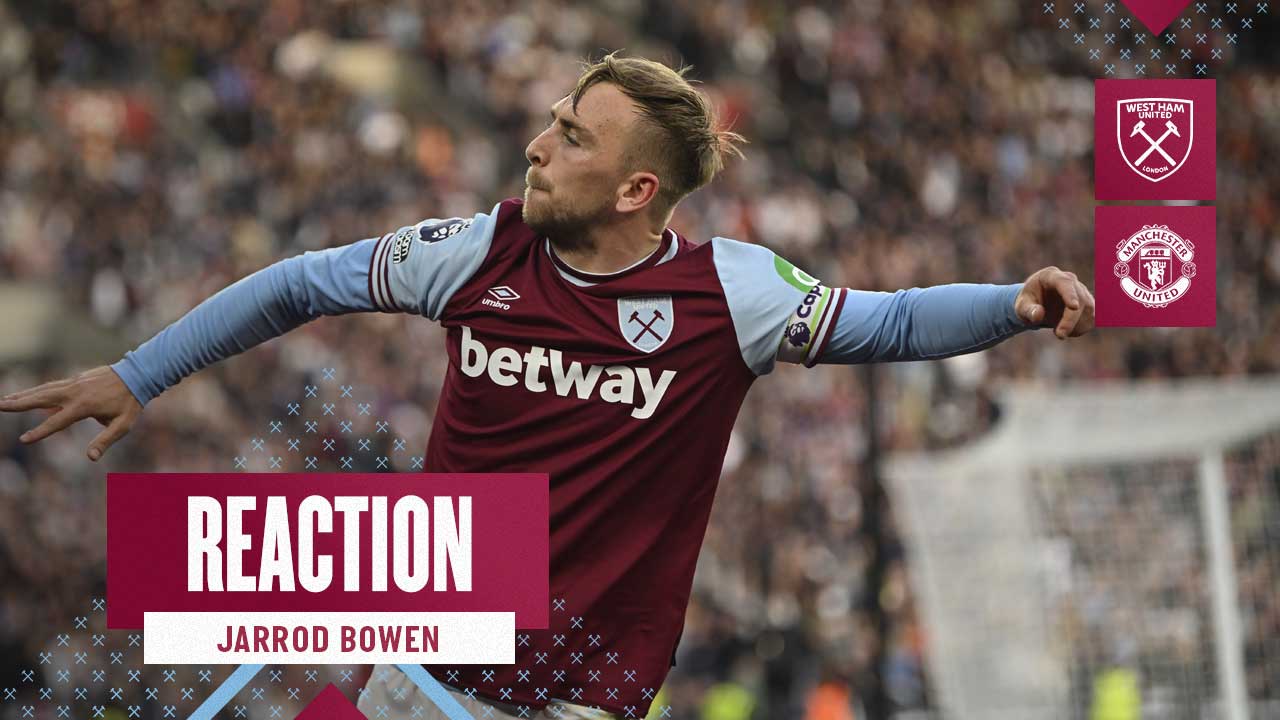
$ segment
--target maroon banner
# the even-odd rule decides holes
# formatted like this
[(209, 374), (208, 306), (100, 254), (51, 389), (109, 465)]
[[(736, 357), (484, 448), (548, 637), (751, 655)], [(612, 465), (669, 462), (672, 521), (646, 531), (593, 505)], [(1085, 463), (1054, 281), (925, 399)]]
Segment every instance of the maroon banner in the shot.
[(546, 474), (125, 474), (111, 473), (107, 485), (108, 539), (107, 619), (109, 629), (142, 628), (144, 611), (296, 612), (317, 611), (514, 612), (517, 628), (548, 628), (549, 526), (549, 482)]

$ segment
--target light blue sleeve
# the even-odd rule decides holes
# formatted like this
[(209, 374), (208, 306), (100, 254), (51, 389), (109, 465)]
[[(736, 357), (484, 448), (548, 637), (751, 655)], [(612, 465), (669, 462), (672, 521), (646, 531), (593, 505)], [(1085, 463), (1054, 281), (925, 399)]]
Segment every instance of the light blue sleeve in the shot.
[(1014, 299), (1023, 285), (954, 284), (898, 291), (893, 293), (831, 288), (764, 247), (716, 237), (712, 241), (716, 269), (728, 305), (743, 360), (758, 376), (769, 373), (777, 360), (811, 366), (821, 362), (842, 364), (937, 359), (984, 349), (1033, 326), (1026, 325), (1014, 312)]
[(711, 240), (715, 267), (729, 310), (743, 361), (758, 376), (772, 371), (787, 320), (805, 302), (808, 291), (819, 282), (763, 246), (717, 237)]
[(1018, 317), (1014, 309), (1014, 300), (1023, 285), (953, 284), (897, 291), (893, 293), (840, 289), (836, 302), (836, 318), (824, 344), (816, 349), (810, 362), (842, 364), (939, 359), (985, 349), (1025, 330), (1036, 329)]
[(378, 238), (365, 239), (347, 246), (311, 252), (275, 263), (221, 290), (111, 366), (139, 402), (144, 405), (183, 378), (207, 366), (290, 331), (320, 316), (369, 311), (414, 312), (437, 320), (454, 292), (474, 274), (487, 254), (493, 231), (492, 216), (478, 213), (474, 218), (424, 221)]
[(452, 295), (473, 276), (487, 255), (492, 243), (498, 209), (496, 205), (490, 213), (480, 213), (468, 218), (429, 219), (386, 235), (376, 245), (370, 270), (370, 293), (377, 309), (386, 312), (402, 312), (420, 314), (437, 321)]

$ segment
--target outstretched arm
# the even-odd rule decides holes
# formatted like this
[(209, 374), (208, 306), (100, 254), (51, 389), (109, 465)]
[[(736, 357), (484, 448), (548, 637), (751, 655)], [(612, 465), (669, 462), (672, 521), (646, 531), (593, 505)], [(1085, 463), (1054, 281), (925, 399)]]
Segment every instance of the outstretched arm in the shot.
[(348, 246), (288, 258), (246, 277), (205, 300), (193, 310), (111, 366), (142, 406), (188, 375), (214, 363), (286, 333), (320, 316), (375, 310), (367, 289), (369, 263), (378, 240), (369, 238)]
[(915, 288), (888, 293), (843, 289), (834, 290), (833, 301), (840, 303), (825, 342), (814, 348), (808, 365), (816, 362), (845, 364), (938, 359), (984, 349), (1029, 328), (1014, 312), (1014, 298), (1021, 289), (1020, 285), (949, 284), (925, 288)]
[(818, 363), (854, 363), (938, 359), (984, 349), (1024, 330), (1051, 326), (1060, 340), (1085, 334), (1094, 327), (1094, 299), (1074, 274), (1051, 266), (1033, 273), (1024, 283), (1011, 285), (956, 284), (889, 292), (872, 292), (830, 287), (764, 247), (716, 237), (711, 241), (717, 273), (734, 325), (742, 360), (757, 376), (772, 372), (775, 360), (812, 366)]
[(1091, 293), (1071, 274), (1050, 266), (1033, 274), (1025, 283), (1008, 285), (952, 284), (887, 293), (839, 289), (832, 291), (833, 314), (826, 337), (817, 337), (805, 362), (842, 363), (884, 362), (939, 359), (986, 349), (1025, 330), (1052, 326), (1058, 339), (1083, 335), (1093, 328), (1094, 302)]
[(376, 238), (339, 248), (311, 253), (281, 261), (240, 280), (211, 297), (110, 367), (99, 367), (72, 378), (56, 381), (0, 399), (0, 411), (18, 412), (44, 408), (56, 411), (38, 426), (20, 436), (22, 443), (34, 443), (79, 421), (92, 416), (106, 427), (90, 444), (87, 457), (96, 462), (108, 448), (128, 432), (146, 403), (191, 373), (285, 333), (317, 317), (374, 309), (367, 291), (359, 292), (360, 283), (367, 285), (368, 269)]
[(436, 320), (452, 293), (473, 274), (487, 253), (493, 230), (492, 216), (480, 214), (468, 219), (428, 220), (382, 237), (286, 259), (253, 274), (220, 291), (110, 367), (95, 368), (73, 378), (53, 382), (0, 398), (0, 411), (18, 412), (44, 408), (55, 411), (43, 423), (19, 437), (24, 444), (36, 442), (90, 416), (107, 427), (91, 442), (87, 455), (94, 461), (129, 430), (146, 403), (191, 373), (294, 329), (320, 316), (373, 310), (415, 312)]

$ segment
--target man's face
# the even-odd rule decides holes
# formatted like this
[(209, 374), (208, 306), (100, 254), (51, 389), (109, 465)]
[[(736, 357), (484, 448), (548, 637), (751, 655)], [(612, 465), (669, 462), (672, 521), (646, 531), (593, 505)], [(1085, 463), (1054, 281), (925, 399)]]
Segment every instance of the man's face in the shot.
[(527, 188), (524, 195), (523, 218), (530, 227), (540, 234), (566, 240), (582, 235), (587, 228), (606, 221), (616, 212), (617, 192), (625, 177), (623, 158), (626, 142), (639, 115), (633, 101), (612, 84), (601, 82), (592, 86), (584, 93), (575, 112), (569, 97), (564, 98), (551, 108), (550, 125), (527, 146), (526, 154), (531, 166), (526, 175)]

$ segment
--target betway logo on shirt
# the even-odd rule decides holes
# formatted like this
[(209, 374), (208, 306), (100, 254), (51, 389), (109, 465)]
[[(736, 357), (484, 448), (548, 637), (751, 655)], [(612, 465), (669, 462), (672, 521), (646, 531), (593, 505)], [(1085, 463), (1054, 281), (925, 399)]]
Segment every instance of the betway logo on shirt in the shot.
[(604, 402), (634, 405), (631, 416), (638, 419), (647, 419), (653, 415), (677, 373), (670, 370), (662, 370), (656, 381), (648, 367), (584, 365), (576, 360), (566, 364), (561, 351), (534, 345), (524, 353), (508, 347), (498, 347), (491, 350), (477, 339), (473, 339), (469, 327), (462, 326), (461, 369), (466, 376), (477, 378), (487, 374), (490, 380), (499, 386), (510, 387), (523, 382), (525, 389), (536, 393), (553, 392), (562, 397), (573, 395), (583, 400), (597, 397)]

